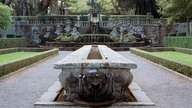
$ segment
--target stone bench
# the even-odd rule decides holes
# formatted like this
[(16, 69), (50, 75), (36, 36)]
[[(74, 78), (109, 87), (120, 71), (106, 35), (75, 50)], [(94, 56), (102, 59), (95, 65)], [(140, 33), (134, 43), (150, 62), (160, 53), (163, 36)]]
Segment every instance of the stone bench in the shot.
[(61, 69), (62, 71), (59, 76), (59, 80), (63, 87), (66, 93), (65, 92), (64, 99), (66, 101), (73, 101), (76, 99), (82, 99), (86, 101), (102, 101), (112, 99), (119, 100), (123, 100), (125, 96), (125, 90), (126, 90), (133, 79), (133, 77), (130, 71), (131, 69), (135, 69), (137, 66), (136, 64), (124, 57), (118, 53), (103, 45), (94, 46), (90, 45), (86, 45), (81, 48), (77, 50), (65, 57), (61, 60), (54, 64), (54, 68), (57, 69)]

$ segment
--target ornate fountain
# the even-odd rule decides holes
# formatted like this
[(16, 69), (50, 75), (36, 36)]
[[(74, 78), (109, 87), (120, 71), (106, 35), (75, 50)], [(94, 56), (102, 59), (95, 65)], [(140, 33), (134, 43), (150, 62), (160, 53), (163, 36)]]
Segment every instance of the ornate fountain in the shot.
[(131, 69), (135, 69), (137, 67), (136, 64), (107, 47), (103, 45), (94, 46), (90, 45), (85, 45), (85, 46), (74, 52), (70, 54), (61, 60), (54, 64), (54, 68), (57, 69), (61, 69), (62, 71), (59, 76), (59, 80), (65, 92), (64, 97), (63, 97), (65, 101), (69, 101), (76, 102), (80, 104), (85, 104), (90, 103), (94, 105), (92, 106), (97, 106), (96, 102), (107, 104), (111, 104), (117, 101), (119, 101), (123, 100), (126, 96), (126, 91), (128, 88), (133, 79), (133, 77), (130, 71)]

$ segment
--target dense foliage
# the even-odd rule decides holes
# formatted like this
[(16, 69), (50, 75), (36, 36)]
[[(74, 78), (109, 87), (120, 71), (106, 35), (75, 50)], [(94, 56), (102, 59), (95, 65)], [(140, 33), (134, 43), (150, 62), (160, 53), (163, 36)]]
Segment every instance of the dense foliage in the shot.
[(165, 17), (169, 19), (167, 19), (169, 25), (170, 24), (171, 24), (175, 22), (176, 21), (187, 21), (188, 36), (190, 32), (188, 31), (190, 31), (189, 26), (189, 19), (192, 18), (192, 1), (190, 0), (157, 0), (157, 3), (159, 7), (160, 7), (159, 12), (160, 13)]
[(190, 36), (176, 36), (172, 37), (168, 36), (170, 37), (164, 37), (163, 41), (163, 45), (167, 47), (177, 47), (188, 48), (192, 48), (192, 37)]
[(69, 5), (71, 8), (72, 13), (85, 13), (89, 11), (90, 10), (90, 6), (87, 5), (87, 0), (78, 0), (75, 2), (70, 1), (67, 3), (71, 5)]
[(157, 0), (157, 3), (160, 8), (159, 11), (163, 16), (168, 17), (168, 22), (171, 23), (172, 23), (177, 20), (182, 20), (183, 18), (188, 19), (186, 18), (191, 18), (192, 16), (192, 1), (190, 0)]
[[(60, 13), (64, 14), (62, 13), (63, 9), (71, 9), (72, 13), (86, 13), (90, 11), (90, 6), (87, 5), (88, 0), (0, 0), (0, 2), (9, 6), (13, 8), (14, 10), (14, 15), (19, 16), (33, 16), (41, 14), (47, 14), (48, 12), (48, 8), (53, 7), (60, 8)], [(155, 0), (95, 0), (100, 8), (101, 8), (101, 12), (117, 14), (130, 14), (130, 12), (133, 16), (134, 14), (141, 15), (145, 15), (149, 13), (156, 17), (160, 17), (159, 16), (157, 12), (158, 7), (156, 5)]]
[(6, 5), (5, 5), (1, 3), (0, 4), (0, 29), (6, 29), (11, 23), (12, 22), (11, 17), (12, 13), (12, 9)]

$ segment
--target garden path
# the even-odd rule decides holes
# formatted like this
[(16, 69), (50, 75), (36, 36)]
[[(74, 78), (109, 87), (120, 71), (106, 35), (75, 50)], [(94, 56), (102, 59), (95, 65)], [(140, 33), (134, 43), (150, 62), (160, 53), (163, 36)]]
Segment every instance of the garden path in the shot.
[[(64, 57), (71, 52), (67, 51), (60, 51), (58, 55), (32, 65), (24, 69), (22, 69), (12, 74), (7, 75), (0, 78), (0, 108), (63, 108), (65, 107), (54, 106), (50, 107), (46, 106), (34, 106), (34, 104), (41, 96), (54, 82), (58, 80), (58, 76), (60, 72), (60, 70), (53, 69), (53, 63), (55, 63)], [(192, 80), (184, 77), (180, 75), (174, 73), (174, 72), (161, 67), (134, 55), (127, 51), (122, 52), (118, 52), (129, 59), (133, 61), (138, 65), (137, 69), (131, 70), (134, 76), (134, 80), (146, 93), (149, 98), (157, 105), (151, 106), (139, 107), (140, 108), (192, 108)], [(130, 108), (138, 108), (138, 107), (130, 106)], [(112, 106), (112, 108), (117, 108), (117, 106)], [(122, 106), (122, 108), (127, 108), (127, 106)]]

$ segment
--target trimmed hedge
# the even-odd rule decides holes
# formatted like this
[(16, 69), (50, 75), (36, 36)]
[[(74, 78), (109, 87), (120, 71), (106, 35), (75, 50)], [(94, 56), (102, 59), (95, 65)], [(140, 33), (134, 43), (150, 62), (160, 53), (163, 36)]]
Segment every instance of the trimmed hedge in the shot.
[(7, 34), (7, 38), (15, 38), (15, 34)]
[(169, 33), (168, 36), (176, 36), (176, 33)]
[(24, 48), (21, 47), (17, 49), (19, 50), (18, 51), (31, 52), (41, 52), (50, 50), (50, 48), (30, 48), (22, 47)]
[(192, 78), (192, 66), (189, 65), (184, 63), (172, 60), (158, 56), (150, 53), (146, 51), (134, 48), (130, 48), (131, 53), (135, 54), (144, 58), (151, 61), (166, 67), (173, 70), (178, 72), (182, 74)]
[(182, 48), (174, 47), (174, 51), (180, 52), (192, 55), (192, 49)]
[(174, 51), (176, 50), (172, 47), (141, 47), (138, 49), (144, 50), (150, 52), (164, 51)]
[(9, 48), (5, 49), (0, 49), (0, 55), (3, 54), (12, 53), (13, 52), (17, 52), (19, 48)]
[(23, 36), (24, 35), (14, 34), (7, 34), (7, 38), (22, 38)]
[(138, 17), (142, 19), (153, 18), (153, 16), (149, 15), (101, 15), (100, 17), (101, 21), (107, 21), (109, 17), (113, 19), (111, 20), (120, 20), (133, 19), (131, 18), (136, 19)]
[(186, 32), (177, 32), (177, 36), (186, 36)]
[(174, 37), (164, 37), (163, 41), (163, 45), (166, 47), (175, 47), (188, 48), (192, 48), (192, 36), (176, 36)]
[[(26, 66), (30, 65), (43, 59), (53, 55), (58, 54), (58, 49), (53, 49), (51, 50), (43, 49), (48, 51), (45, 51), (41, 53), (40, 53), (27, 57), (21, 59), (8, 62), (0, 64), (0, 77), (4, 75), (8, 74), (17, 70)], [(24, 48), (19, 49), (18, 47), (18, 50), (25, 50), (25, 48), (23, 49)], [(42, 47), (41, 50), (43, 50)], [(27, 50), (29, 50), (28, 48)], [(32, 50), (34, 50), (33, 48)]]
[(25, 38), (0, 38), (0, 49), (6, 48), (19, 47), (26, 47), (26, 42)]

